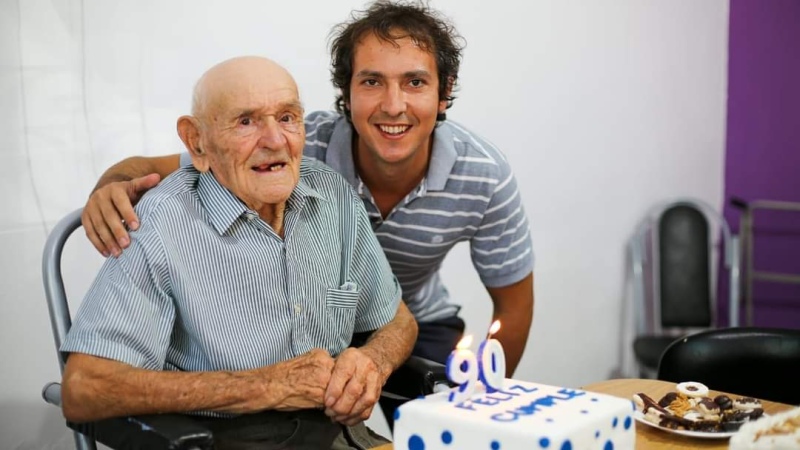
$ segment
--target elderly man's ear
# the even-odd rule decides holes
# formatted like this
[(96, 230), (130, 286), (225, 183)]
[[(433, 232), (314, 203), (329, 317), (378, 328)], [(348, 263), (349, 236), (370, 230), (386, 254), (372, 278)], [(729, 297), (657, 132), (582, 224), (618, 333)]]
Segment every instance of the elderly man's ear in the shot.
[(198, 119), (192, 116), (181, 116), (178, 120), (177, 125), (177, 129), (179, 136), (192, 157), (193, 164), (198, 171), (205, 172), (209, 170), (208, 155), (201, 146), (201, 140), (200, 125)]

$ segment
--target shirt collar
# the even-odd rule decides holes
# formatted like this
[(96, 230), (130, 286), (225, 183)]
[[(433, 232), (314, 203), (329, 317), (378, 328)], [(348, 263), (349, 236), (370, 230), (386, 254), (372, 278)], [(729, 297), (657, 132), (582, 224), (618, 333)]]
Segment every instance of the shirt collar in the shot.
[[(446, 123), (440, 123), (434, 128), (432, 153), (426, 177), (427, 190), (443, 190), (457, 158), (457, 154), (451, 129)], [(330, 140), (328, 144), (325, 163), (341, 174), (354, 188), (358, 189), (360, 182), (355, 169), (352, 150), (353, 134), (353, 126), (342, 116), (336, 123)]]
[(451, 129), (448, 123), (438, 123), (434, 129), (433, 138), (433, 148), (429, 164), (427, 176), (427, 186), (428, 190), (440, 191), (445, 189), (445, 185), (452, 170), (457, 158), (457, 154)]
[[(220, 235), (224, 235), (231, 226), (243, 215), (258, 214), (249, 208), (230, 191), (219, 183), (210, 171), (200, 174), (197, 183), (197, 191), (201, 202), (206, 210), (208, 219), (211, 224)], [(308, 197), (325, 199), (317, 190), (307, 184), (302, 177), (302, 170), (301, 177), (291, 194), (287, 202), (287, 210), (301, 210)]]
[(358, 188), (359, 182), (355, 169), (352, 149), (353, 135), (353, 129), (351, 124), (343, 116), (336, 121), (332, 135), (327, 148), (325, 163), (342, 175), (354, 188)]

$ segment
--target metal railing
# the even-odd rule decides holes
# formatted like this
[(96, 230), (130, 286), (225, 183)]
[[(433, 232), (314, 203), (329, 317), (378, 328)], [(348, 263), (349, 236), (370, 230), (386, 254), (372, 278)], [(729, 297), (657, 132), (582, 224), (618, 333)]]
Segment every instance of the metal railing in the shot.
[(734, 197), (731, 201), (731, 205), (741, 210), (742, 214), (740, 218), (740, 240), (742, 257), (744, 264), (743, 289), (744, 293), (743, 300), (745, 307), (745, 323), (748, 327), (753, 325), (753, 281), (761, 281), (794, 284), (800, 284), (800, 274), (792, 274), (780, 272), (757, 270), (754, 266), (754, 211), (759, 210), (767, 210), (793, 212), (800, 212), (800, 202), (764, 200), (745, 201)]

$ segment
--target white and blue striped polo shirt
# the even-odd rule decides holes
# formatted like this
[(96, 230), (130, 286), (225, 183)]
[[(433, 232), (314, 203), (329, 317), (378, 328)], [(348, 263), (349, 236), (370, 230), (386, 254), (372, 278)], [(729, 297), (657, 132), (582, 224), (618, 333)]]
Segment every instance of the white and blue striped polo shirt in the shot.
[(241, 370), (264, 366), (295, 357), (315, 348), (324, 348), (334, 357), (347, 347), (353, 333), (378, 329), (393, 319), (400, 299), (399, 286), (374, 235), (362, 203), (342, 177), (320, 162), (303, 158), (299, 182), (286, 204), (284, 240), (209, 173), (200, 174), (191, 166), (183, 167), (145, 195), (136, 207), (142, 226), (131, 235), (131, 246), (118, 258), (108, 258), (83, 301), (61, 350), (96, 355), (147, 369), (192, 371)]
[(504, 155), (492, 145), (451, 120), (444, 121), (435, 128), (432, 153), (427, 174), (420, 184), (383, 219), (367, 188), (356, 174), (352, 151), (352, 126), (343, 116), (332, 112), (314, 112), (305, 117), (306, 143), (303, 154), (325, 162), (345, 177), (363, 200), (375, 233), (403, 290), (403, 297), (412, 313), (421, 323), (456, 315), (459, 307), (451, 302), (449, 295), (439, 276), (439, 270), (447, 253), (460, 241), (470, 241), (472, 261), (485, 287), (502, 287), (520, 281), (532, 271), (534, 261), (528, 221), (523, 208), (515, 179)]

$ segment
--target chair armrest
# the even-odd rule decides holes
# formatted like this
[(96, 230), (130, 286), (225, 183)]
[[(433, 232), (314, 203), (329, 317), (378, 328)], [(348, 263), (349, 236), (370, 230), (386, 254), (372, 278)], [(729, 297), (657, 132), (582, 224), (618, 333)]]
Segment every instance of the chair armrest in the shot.
[(382, 394), (384, 396), (400, 399), (409, 400), (414, 399), (420, 396), (428, 395), (434, 392), (437, 385), (452, 386), (447, 378), (445, 366), (440, 363), (416, 356), (412, 356), (391, 375), (384, 386)]
[(179, 414), (160, 414), (112, 418), (94, 422), (82, 423), (66, 422), (69, 427), (96, 440), (114, 449), (122, 450), (145, 449), (186, 450), (209, 450), (213, 448), (213, 437), (212, 432), (195, 421), (191, 416)]
[[(213, 437), (212, 432), (201, 425), (192, 416), (180, 414), (160, 414), (112, 418), (94, 422), (78, 423), (67, 421), (67, 425), (72, 429), (114, 449), (154, 449), (177, 450), (200, 450), (213, 449)], [(46, 384), (42, 391), (42, 395), (46, 402), (61, 408), (61, 387), (60, 383), (51, 382)]]

